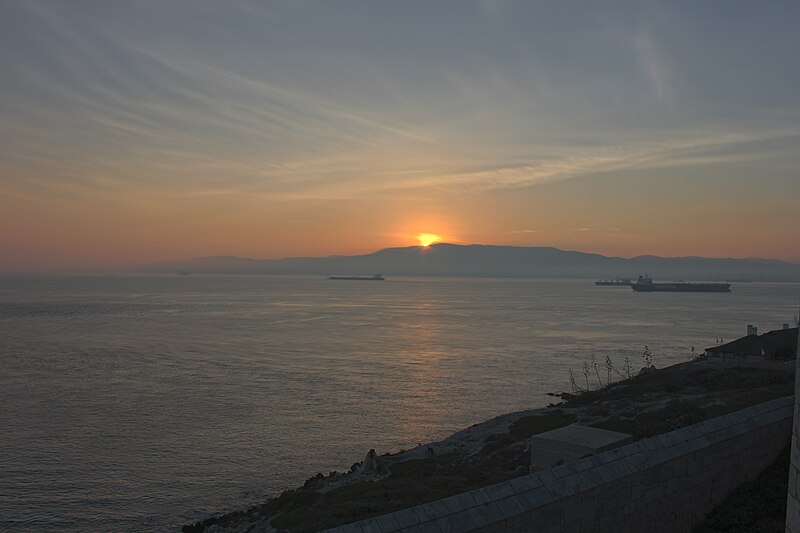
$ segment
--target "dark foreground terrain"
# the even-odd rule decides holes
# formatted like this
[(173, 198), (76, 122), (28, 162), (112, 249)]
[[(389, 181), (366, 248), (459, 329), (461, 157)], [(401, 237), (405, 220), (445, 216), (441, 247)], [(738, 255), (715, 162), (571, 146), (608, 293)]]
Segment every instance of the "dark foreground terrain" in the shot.
[(755, 480), (742, 485), (714, 510), (700, 526), (695, 529), (693, 533), (783, 533), (785, 529), (790, 451), (788, 445), (778, 459)]
[[(542, 409), (504, 415), (460, 432), (442, 441), (406, 451), (378, 456), (372, 453), (346, 473), (317, 474), (298, 489), (286, 491), (279, 496), (247, 510), (210, 518), (183, 528), (185, 533), (204, 532), (274, 530), (292, 532), (311, 532), (376, 516), (527, 474), (530, 461), (527, 443), (530, 436), (576, 422), (631, 434), (638, 439), (663, 433), (770, 400), (793, 395), (793, 363), (767, 368), (726, 367), (702, 361), (693, 361), (658, 370), (652, 369), (595, 390), (559, 395), (561, 402)], [(780, 481), (781, 466), (776, 466), (751, 485), (741, 487), (697, 532), (772, 531), (781, 511), (774, 503), (780, 499), (785, 507), (786, 480)], [(758, 495), (782, 492), (783, 497)]]

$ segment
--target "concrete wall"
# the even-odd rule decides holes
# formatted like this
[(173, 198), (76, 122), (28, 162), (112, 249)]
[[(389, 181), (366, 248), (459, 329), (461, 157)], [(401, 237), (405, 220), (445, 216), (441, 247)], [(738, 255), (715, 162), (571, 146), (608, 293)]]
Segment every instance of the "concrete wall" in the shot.
[(786, 533), (800, 533), (800, 335), (799, 333), (796, 365), (795, 400), (793, 431), (791, 454), (791, 463), (790, 467), (787, 500), (787, 510)]
[(571, 463), (387, 515), (329, 530), (338, 533), (355, 533), (405, 531), (416, 533), (478, 531), (555, 532), (625, 531), (672, 532), (690, 531), (738, 485), (753, 478), (774, 461), (789, 441), (792, 429), (793, 398), (784, 398), (755, 406), (718, 418), (634, 443)]

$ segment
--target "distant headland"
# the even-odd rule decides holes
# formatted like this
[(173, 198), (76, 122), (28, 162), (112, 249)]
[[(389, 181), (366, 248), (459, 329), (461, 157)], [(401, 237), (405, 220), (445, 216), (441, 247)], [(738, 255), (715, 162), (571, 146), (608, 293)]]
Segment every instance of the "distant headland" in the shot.
[(438, 243), (427, 247), (417, 246), (383, 249), (369, 254), (349, 256), (307, 257), (262, 260), (228, 256), (203, 257), (144, 265), (135, 270), (139, 273), (172, 274), (180, 272), (195, 274), (271, 274), (294, 275), (362, 275), (381, 272), (389, 276), (532, 277), (593, 278), (635, 277), (645, 272), (654, 278), (669, 280), (720, 281), (768, 281), (783, 282), (800, 281), (800, 264), (777, 260), (750, 258), (663, 257), (647, 255), (630, 258), (611, 257), (593, 253), (563, 250), (552, 247), (527, 247)]

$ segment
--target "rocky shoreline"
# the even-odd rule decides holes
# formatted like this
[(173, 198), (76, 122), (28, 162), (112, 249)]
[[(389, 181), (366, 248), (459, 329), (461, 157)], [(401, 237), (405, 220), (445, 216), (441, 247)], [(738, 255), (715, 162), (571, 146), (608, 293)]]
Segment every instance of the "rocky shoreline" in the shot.
[(183, 527), (183, 533), (224, 533), (251, 531), (314, 531), (360, 520), (527, 474), (529, 470), (528, 440), (532, 435), (574, 423), (620, 431), (640, 438), (668, 431), (764, 401), (793, 394), (793, 365), (775, 365), (765, 368), (749, 368), (695, 361), (642, 372), (634, 377), (609, 384), (602, 388), (573, 394), (552, 394), (560, 401), (547, 407), (504, 414), (457, 432), (443, 440), (391, 454), (378, 455), (372, 449), (346, 473), (317, 474), (300, 487), (248, 509), (209, 518)]

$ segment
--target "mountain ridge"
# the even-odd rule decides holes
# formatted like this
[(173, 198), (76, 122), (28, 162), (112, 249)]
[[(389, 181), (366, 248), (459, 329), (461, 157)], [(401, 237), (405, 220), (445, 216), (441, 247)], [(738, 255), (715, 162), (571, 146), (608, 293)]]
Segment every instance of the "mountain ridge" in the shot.
[(548, 247), (528, 247), (478, 244), (464, 245), (439, 243), (426, 248), (415, 246), (384, 248), (368, 254), (354, 255), (335, 255), (323, 257), (292, 257), (280, 259), (257, 259), (221, 255), (160, 262), (139, 267), (137, 273), (173, 273), (181, 271), (203, 274), (293, 274), (334, 275), (383, 273), (387, 275), (507, 277), (634, 277), (646, 273), (657, 279), (681, 279), (747, 281), (800, 281), (800, 265), (781, 260), (756, 258), (709, 258), (696, 256), (668, 257), (645, 255), (627, 258)]

